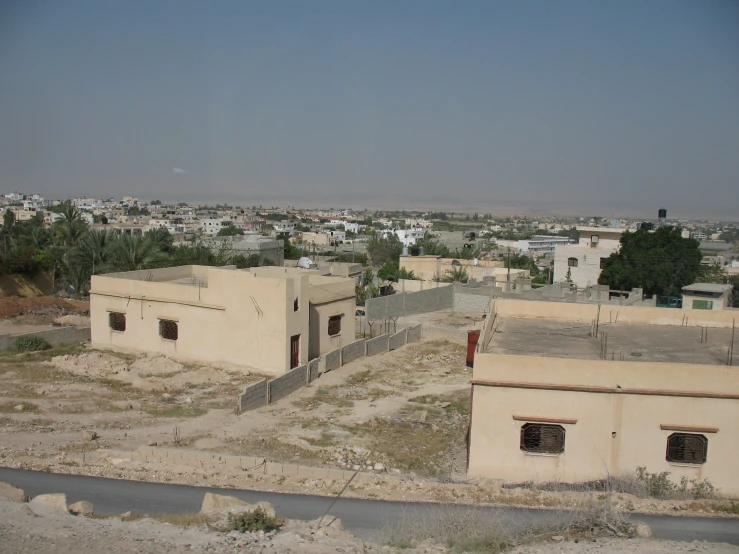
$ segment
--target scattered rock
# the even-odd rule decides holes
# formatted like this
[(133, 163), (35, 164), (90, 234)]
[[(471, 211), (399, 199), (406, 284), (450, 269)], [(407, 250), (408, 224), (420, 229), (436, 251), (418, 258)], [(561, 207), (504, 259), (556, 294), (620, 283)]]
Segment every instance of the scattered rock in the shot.
[(84, 515), (82, 516), (92, 515), (94, 512), (93, 503), (86, 501), (80, 501), (75, 503), (68, 506), (68, 511), (75, 515)]
[(163, 393), (161, 396), (162, 400), (167, 401), (171, 400), (172, 399), (172, 395), (168, 393)]
[(121, 520), (125, 520), (131, 517), (132, 516), (132, 512), (130, 511), (128, 511), (123, 513), (119, 516)]
[(374, 470), (377, 471), (384, 471), (386, 470), (386, 466), (384, 464), (380, 463), (375, 463), (373, 467)]
[(250, 504), (235, 497), (210, 493), (205, 493), (201, 507), (201, 513), (220, 510), (226, 510), (235, 507), (250, 507)]
[(18, 411), (22, 411), (24, 408), (24, 407), (21, 403), (20, 405), (16, 405), (14, 408), (14, 410)]
[(56, 493), (52, 494), (43, 494), (35, 497), (28, 503), (32, 508), (41, 506), (56, 509), (68, 514), (66, 495), (63, 493)]
[(0, 482), (0, 497), (7, 498), (17, 502), (25, 502), (27, 498), (23, 490), (10, 484), (4, 482)]
[(635, 534), (639, 537), (648, 538), (653, 536), (653, 534), (650, 527), (643, 523), (637, 523), (634, 530)]
[(83, 440), (91, 441), (95, 440), (99, 437), (98, 436), (96, 432), (92, 430), (85, 430), (82, 432), (82, 436)]
[(563, 536), (558, 535), (556, 536), (551, 537), (551, 540), (555, 542), (561, 542), (565, 540), (565, 537)]

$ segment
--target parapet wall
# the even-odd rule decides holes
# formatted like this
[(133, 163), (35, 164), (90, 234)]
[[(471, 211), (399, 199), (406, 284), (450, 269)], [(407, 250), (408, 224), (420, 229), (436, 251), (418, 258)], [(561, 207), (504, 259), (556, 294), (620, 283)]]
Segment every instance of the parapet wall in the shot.
[(731, 327), (739, 318), (739, 310), (729, 309), (719, 311), (631, 306), (595, 305), (591, 304), (559, 303), (502, 299), (495, 299), (492, 305), (494, 310), (499, 316), (508, 317), (554, 319), (582, 322), (591, 322), (597, 319), (601, 322), (683, 326)]

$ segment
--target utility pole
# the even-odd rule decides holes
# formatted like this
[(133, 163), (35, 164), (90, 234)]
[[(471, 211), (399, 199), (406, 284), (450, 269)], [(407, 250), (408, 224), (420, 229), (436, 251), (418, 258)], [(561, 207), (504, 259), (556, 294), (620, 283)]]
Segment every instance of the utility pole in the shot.
[(355, 239), (352, 239), (352, 263), (354, 263), (355, 259), (355, 244), (356, 236)]
[(508, 247), (507, 250), (507, 270), (508, 268), (507, 275), (507, 280), (508, 284), (507, 288), (509, 292), (510, 290), (510, 274), (511, 270), (510, 263), (510, 247)]

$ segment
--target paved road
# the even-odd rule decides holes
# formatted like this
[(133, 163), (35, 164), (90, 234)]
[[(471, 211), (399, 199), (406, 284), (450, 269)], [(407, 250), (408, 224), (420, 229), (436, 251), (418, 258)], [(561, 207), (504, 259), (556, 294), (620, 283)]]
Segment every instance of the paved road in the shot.
[[(249, 502), (267, 501), (273, 504), (280, 515), (292, 519), (310, 520), (321, 516), (332, 500), (326, 497), (230, 489), (222, 489), (110, 479), (103, 478), (27, 471), (0, 467), (0, 480), (22, 487), (29, 495), (60, 492), (66, 493), (70, 503), (80, 500), (92, 501), (98, 514), (118, 514), (128, 511), (150, 514), (165, 513), (191, 513), (199, 511), (204, 492), (213, 492), (237, 497)], [(362, 539), (374, 539), (384, 522), (418, 511), (442, 509), (439, 505), (429, 504), (352, 499), (341, 499), (334, 505), (331, 514), (341, 518), (346, 527)], [(639, 515), (633, 518), (649, 525), (658, 539), (683, 541), (704, 540), (739, 545), (739, 520)], [(510, 521), (545, 522), (553, 517), (552, 511), (505, 508), (490, 508), (491, 513), (497, 512), (505, 515)], [(443, 509), (456, 509), (452, 506), (444, 506)]]

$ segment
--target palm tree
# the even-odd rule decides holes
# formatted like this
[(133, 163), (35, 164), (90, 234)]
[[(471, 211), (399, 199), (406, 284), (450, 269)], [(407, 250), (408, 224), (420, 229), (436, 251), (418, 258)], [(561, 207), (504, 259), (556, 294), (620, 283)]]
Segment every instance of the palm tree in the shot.
[(106, 230), (91, 230), (78, 242), (74, 249), (70, 250), (68, 258), (70, 264), (80, 265), (88, 269), (91, 274), (95, 274), (104, 273), (111, 269), (110, 264), (110, 252), (112, 244), (116, 241), (114, 233)]
[(153, 264), (160, 258), (161, 253), (155, 242), (146, 239), (140, 235), (134, 235), (124, 234), (114, 241), (110, 249), (110, 259), (113, 265), (123, 270), (131, 271), (145, 268)]
[(445, 275), (441, 281), (451, 283), (455, 282), (466, 283), (469, 279), (467, 271), (465, 267), (460, 265), (461, 266), (454, 266), (451, 270), (447, 270)]
[(69, 248), (74, 247), (87, 231), (87, 225), (82, 219), (82, 213), (68, 200), (61, 204), (59, 213), (61, 217), (54, 225), (58, 241), (63, 245)]

